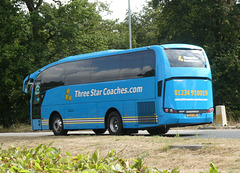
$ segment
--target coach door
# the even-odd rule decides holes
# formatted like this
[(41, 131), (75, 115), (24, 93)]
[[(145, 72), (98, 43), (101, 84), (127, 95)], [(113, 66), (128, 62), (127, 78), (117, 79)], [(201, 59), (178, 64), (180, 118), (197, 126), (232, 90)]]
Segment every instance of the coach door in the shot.
[(32, 102), (32, 126), (33, 130), (40, 130), (42, 129), (41, 122), (41, 102), (42, 102), (40, 89), (41, 83), (40, 81), (36, 81), (34, 85), (33, 95)]

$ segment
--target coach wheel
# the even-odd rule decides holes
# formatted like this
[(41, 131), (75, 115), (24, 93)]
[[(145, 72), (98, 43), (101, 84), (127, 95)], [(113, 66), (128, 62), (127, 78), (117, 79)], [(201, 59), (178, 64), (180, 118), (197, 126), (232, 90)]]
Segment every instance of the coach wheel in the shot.
[(106, 129), (93, 129), (93, 132), (97, 135), (101, 135), (105, 133), (106, 131)]
[(166, 134), (169, 130), (170, 128), (166, 126), (162, 126), (157, 128), (151, 129), (147, 129), (148, 133), (151, 135), (161, 135)]
[(107, 126), (109, 133), (109, 134), (114, 135), (118, 135), (122, 134), (123, 128), (122, 121), (118, 112), (114, 111), (110, 113), (107, 121)]
[(67, 135), (67, 132), (69, 131), (65, 130), (64, 130), (63, 126), (63, 122), (61, 118), (59, 116), (55, 116), (53, 119), (52, 124), (52, 130), (55, 136), (56, 134), (56, 136), (63, 135)]

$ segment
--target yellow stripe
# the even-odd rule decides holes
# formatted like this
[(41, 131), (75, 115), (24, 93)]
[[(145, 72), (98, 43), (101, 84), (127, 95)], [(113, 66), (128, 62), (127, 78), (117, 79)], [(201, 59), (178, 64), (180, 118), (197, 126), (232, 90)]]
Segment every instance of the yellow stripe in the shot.
[(62, 119), (65, 120), (90, 120), (88, 119), (93, 120), (103, 120), (105, 118), (74, 118), (70, 119)]
[(158, 116), (136, 116), (132, 117), (121, 117), (124, 119), (135, 118), (139, 119), (140, 118), (156, 118)]
[(126, 123), (137, 123), (139, 121), (129, 121), (128, 122), (127, 120), (122, 122)]

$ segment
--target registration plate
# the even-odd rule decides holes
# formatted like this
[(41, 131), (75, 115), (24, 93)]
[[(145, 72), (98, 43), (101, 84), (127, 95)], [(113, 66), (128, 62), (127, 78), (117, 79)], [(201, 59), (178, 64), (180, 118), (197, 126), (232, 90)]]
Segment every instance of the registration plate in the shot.
[(187, 117), (198, 117), (198, 114), (187, 114)]

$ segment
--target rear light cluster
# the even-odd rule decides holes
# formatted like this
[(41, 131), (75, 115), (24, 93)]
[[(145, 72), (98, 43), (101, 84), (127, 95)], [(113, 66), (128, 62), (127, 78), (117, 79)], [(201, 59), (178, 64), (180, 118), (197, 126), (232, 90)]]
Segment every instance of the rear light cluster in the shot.
[(207, 113), (210, 113), (214, 111), (214, 108), (211, 108), (207, 110)]
[(182, 114), (187, 113), (191, 114), (198, 113), (210, 113), (214, 111), (214, 108), (212, 108), (205, 110), (175, 110), (171, 108), (164, 108), (164, 112), (167, 113), (181, 113)]
[(165, 111), (167, 113), (178, 113), (177, 110), (176, 110), (169, 108), (165, 108), (164, 112)]

